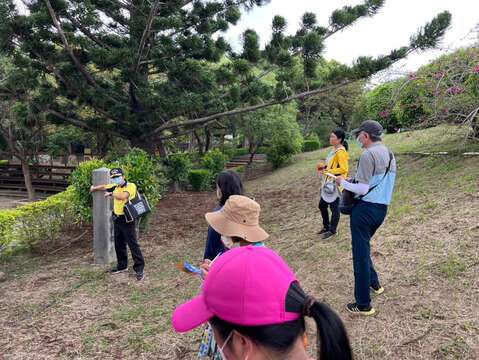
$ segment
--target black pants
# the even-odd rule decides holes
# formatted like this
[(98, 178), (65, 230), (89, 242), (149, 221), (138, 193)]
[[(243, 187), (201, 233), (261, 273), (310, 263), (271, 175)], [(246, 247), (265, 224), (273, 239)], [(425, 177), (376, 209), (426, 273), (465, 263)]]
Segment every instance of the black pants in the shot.
[[(319, 209), (320, 209), (323, 221), (323, 227), (327, 230), (331, 231), (332, 233), (336, 233), (340, 217), (339, 204), (339, 197), (333, 203), (328, 203), (321, 198), (319, 204)], [(328, 207), (332, 208), (331, 209), (331, 222), (329, 218)]]
[(128, 267), (127, 244), (130, 249), (134, 263), (133, 268), (136, 273), (143, 273), (144, 265), (144, 259), (138, 242), (136, 238), (135, 223), (137, 222), (126, 223), (124, 216), (119, 216), (114, 221), (114, 242), (118, 265), (118, 269), (123, 269)]

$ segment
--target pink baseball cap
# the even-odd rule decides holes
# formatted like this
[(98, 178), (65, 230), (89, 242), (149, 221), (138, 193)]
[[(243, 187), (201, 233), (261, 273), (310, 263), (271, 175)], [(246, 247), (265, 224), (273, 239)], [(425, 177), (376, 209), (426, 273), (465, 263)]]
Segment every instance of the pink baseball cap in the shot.
[(247, 246), (233, 249), (220, 256), (213, 264), (206, 278), (200, 295), (177, 307), (172, 316), (172, 321), (175, 331), (182, 333), (187, 332), (205, 323), (216, 316), (225, 321), (242, 326), (257, 326), (278, 324), (298, 319), (301, 315), (300, 311), (296, 312), (286, 311), (286, 298), (291, 284), (297, 280), (293, 272), (282, 258), (276, 252), (264, 247)]

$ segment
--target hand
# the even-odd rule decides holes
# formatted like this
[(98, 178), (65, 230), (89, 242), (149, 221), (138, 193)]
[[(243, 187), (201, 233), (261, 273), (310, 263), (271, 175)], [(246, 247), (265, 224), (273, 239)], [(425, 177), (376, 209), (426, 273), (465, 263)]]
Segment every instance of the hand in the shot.
[(92, 185), (90, 188), (90, 192), (94, 192), (96, 189), (94, 188), (96, 187)]
[(208, 273), (210, 269), (212, 261), (208, 259), (205, 259), (203, 263), (199, 266), (202, 272), (204, 278)]
[(112, 193), (110, 192), (106, 192), (104, 195), (105, 198), (112, 196)]
[(335, 180), (337, 185), (340, 186), (341, 186), (341, 182), (346, 179), (343, 178), (345, 177), (339, 176), (337, 176)]

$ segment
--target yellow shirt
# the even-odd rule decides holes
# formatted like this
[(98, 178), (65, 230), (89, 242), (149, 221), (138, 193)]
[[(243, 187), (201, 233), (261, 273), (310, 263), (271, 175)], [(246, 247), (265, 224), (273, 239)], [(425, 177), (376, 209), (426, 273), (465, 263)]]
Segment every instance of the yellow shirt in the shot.
[(349, 168), (349, 155), (345, 148), (342, 147), (337, 150), (332, 158), (327, 165), (326, 172), (330, 173), (334, 175), (346, 177), (348, 176)]
[[(136, 197), (137, 189), (136, 185), (130, 182), (126, 182), (126, 185), (122, 186), (114, 184), (107, 184), (107, 190), (113, 189), (113, 194), (119, 194), (125, 192), (129, 193), (129, 198), (130, 200)], [(114, 197), (113, 208), (113, 213), (118, 216), (124, 215), (124, 206), (128, 200), (119, 200)]]

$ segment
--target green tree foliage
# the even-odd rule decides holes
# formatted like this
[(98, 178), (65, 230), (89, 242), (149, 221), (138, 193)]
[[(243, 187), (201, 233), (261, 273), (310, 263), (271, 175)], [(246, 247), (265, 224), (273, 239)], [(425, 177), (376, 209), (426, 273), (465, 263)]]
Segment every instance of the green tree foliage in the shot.
[(301, 151), (303, 143), (303, 138), (298, 124), (294, 115), (294, 111), (288, 110), (278, 106), (271, 111), (271, 117), (269, 123), (269, 132), (267, 156), (268, 161), (276, 168), (280, 167), (289, 162), (293, 155)]
[[(317, 64), (321, 57), (326, 39), (363, 17), (375, 15), (385, 0), (367, 0), (356, 6), (344, 7), (333, 12), (327, 27), (318, 25), (314, 14), (308, 13), (303, 16), (301, 28), (293, 35), (286, 35), (286, 21), (280, 17), (273, 18), (273, 37), (263, 53), (258, 51), (258, 35), (250, 29), (244, 35), (244, 50), (238, 54), (234, 53), (221, 35), (232, 24), (237, 24), (242, 9), (261, 5), (267, 1), (256, 0), (173, 1), (35, 0), (26, 2), (29, 11), (23, 15), (17, 12), (11, 0), (3, 0), (0, 5), (1, 23), (0, 41), (2, 51), (8, 53), (18, 67), (30, 66), (46, 75), (42, 84), (41, 99), (42, 109), (47, 112), (49, 121), (71, 124), (91, 131), (129, 139), (132, 145), (153, 151), (157, 148), (164, 154), (163, 139), (180, 136), (217, 119), (304, 97), (327, 90), (327, 86), (365, 78), (385, 68), (414, 50), (434, 46), (450, 23), (450, 13), (444, 12), (415, 35), (409, 45), (392, 51), (387, 55), (376, 58), (360, 57), (352, 67), (344, 66), (331, 73), (327, 83), (317, 81), (315, 77)], [(294, 55), (301, 59), (301, 82), (291, 75)], [(264, 81), (264, 76), (274, 71), (275, 84)], [(262, 74), (255, 73), (253, 64), (263, 64)]]

